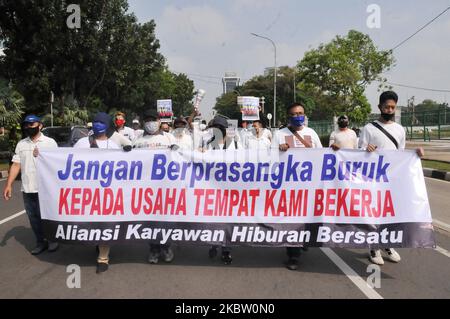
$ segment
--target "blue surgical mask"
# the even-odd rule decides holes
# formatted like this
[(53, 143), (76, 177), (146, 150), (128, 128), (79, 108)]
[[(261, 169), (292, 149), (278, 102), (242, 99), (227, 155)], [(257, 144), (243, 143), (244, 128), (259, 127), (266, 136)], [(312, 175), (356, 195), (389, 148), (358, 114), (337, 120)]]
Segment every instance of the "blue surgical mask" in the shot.
[(304, 125), (305, 119), (305, 115), (299, 115), (301, 116), (290, 117), (290, 124), (295, 127), (300, 127)]
[(94, 135), (100, 135), (106, 133), (108, 126), (105, 124), (101, 122), (94, 122), (92, 125), (92, 129), (94, 133)]

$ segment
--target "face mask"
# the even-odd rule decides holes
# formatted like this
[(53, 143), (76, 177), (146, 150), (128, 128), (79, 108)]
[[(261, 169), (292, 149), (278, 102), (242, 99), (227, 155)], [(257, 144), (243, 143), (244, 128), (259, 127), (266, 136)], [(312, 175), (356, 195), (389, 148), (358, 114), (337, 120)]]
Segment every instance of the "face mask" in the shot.
[(101, 122), (94, 122), (92, 126), (92, 129), (94, 133), (94, 135), (100, 135), (106, 133), (107, 127), (108, 129), (107, 125)]
[(382, 116), (383, 120), (387, 121), (391, 121), (394, 120), (395, 116), (395, 112), (394, 114), (381, 113), (381, 118)]
[(305, 116), (303, 115), (300, 116), (290, 117), (290, 124), (295, 127), (300, 127), (304, 125), (305, 120)]
[(121, 119), (117, 119), (115, 122), (116, 126), (119, 127), (123, 126), (125, 124), (125, 120)]
[(174, 135), (179, 137), (183, 135), (185, 132), (185, 128), (178, 128), (174, 129), (173, 133)]
[(39, 132), (40, 131), (40, 127), (38, 126), (36, 127), (29, 127), (24, 129), (25, 134), (29, 137), (32, 138), (36, 136)]
[(200, 130), (203, 131), (206, 129), (206, 124), (200, 124), (199, 127)]
[(144, 128), (147, 133), (152, 135), (159, 131), (159, 122), (155, 121), (151, 121), (149, 122), (145, 122), (144, 124)]
[(342, 120), (344, 121), (338, 121), (338, 125), (340, 128), (344, 128), (348, 127), (349, 123), (347, 120)]

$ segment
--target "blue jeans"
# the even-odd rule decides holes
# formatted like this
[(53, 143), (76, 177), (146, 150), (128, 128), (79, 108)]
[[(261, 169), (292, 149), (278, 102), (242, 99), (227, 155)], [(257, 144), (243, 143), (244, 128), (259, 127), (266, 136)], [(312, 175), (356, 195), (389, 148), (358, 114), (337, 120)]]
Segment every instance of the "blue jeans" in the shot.
[(23, 193), (23, 198), (24, 202), (25, 210), (27, 214), (38, 245), (44, 244), (45, 240), (43, 230), (41, 217), (39, 203), (38, 193)]

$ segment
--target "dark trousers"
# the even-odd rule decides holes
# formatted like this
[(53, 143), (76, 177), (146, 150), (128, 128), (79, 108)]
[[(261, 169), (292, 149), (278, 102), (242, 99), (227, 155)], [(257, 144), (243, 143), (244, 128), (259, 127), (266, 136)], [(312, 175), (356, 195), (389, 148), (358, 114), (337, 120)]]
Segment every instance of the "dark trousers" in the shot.
[(39, 203), (38, 193), (23, 193), (23, 198), (24, 202), (25, 210), (28, 216), (30, 223), (32, 229), (36, 238), (37, 244), (44, 244), (45, 240), (42, 224)]
[(301, 252), (301, 248), (299, 247), (286, 247), (286, 252), (289, 259), (298, 259), (300, 256)]
[[(231, 247), (225, 246), (220, 246), (222, 249), (222, 253), (231, 253), (232, 249)], [(218, 249), (219, 246), (214, 246), (210, 247), (213, 248)]]
[(150, 246), (150, 251), (153, 253), (161, 253), (162, 248), (163, 249), (166, 250), (170, 248), (171, 244), (170, 243), (164, 244), (155, 244), (151, 243)]

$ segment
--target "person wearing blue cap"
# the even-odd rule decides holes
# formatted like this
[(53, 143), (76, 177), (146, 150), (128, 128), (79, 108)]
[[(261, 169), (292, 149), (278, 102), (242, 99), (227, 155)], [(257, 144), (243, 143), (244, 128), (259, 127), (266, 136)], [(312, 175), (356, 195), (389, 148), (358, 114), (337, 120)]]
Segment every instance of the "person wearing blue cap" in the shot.
[[(93, 134), (87, 137), (81, 138), (74, 146), (74, 148), (89, 148), (112, 149), (122, 149), (111, 137), (108, 137), (109, 130), (111, 125), (111, 116), (102, 112), (98, 112), (95, 116), (92, 122), (92, 128)], [(100, 245), (96, 247), (98, 252), (97, 263), (97, 268), (96, 272), (99, 273), (105, 272), (109, 267), (109, 258), (110, 246), (106, 245)]]
[(15, 149), (15, 153), (12, 159), (12, 164), (3, 194), (5, 200), (11, 199), (12, 195), (12, 184), (21, 171), (22, 183), (21, 190), (23, 194), (24, 206), (30, 222), (31, 226), (36, 238), (36, 246), (30, 253), (34, 255), (37, 255), (48, 249), (49, 252), (57, 251), (58, 243), (48, 241), (45, 237), (43, 230), (39, 204), (37, 175), (36, 168), (36, 159), (39, 155), (39, 149), (50, 148), (58, 148), (57, 144), (55, 140), (44, 135), (41, 132), (43, 126), (39, 117), (35, 115), (27, 115), (23, 122), (23, 131), (27, 137), (18, 142)]

